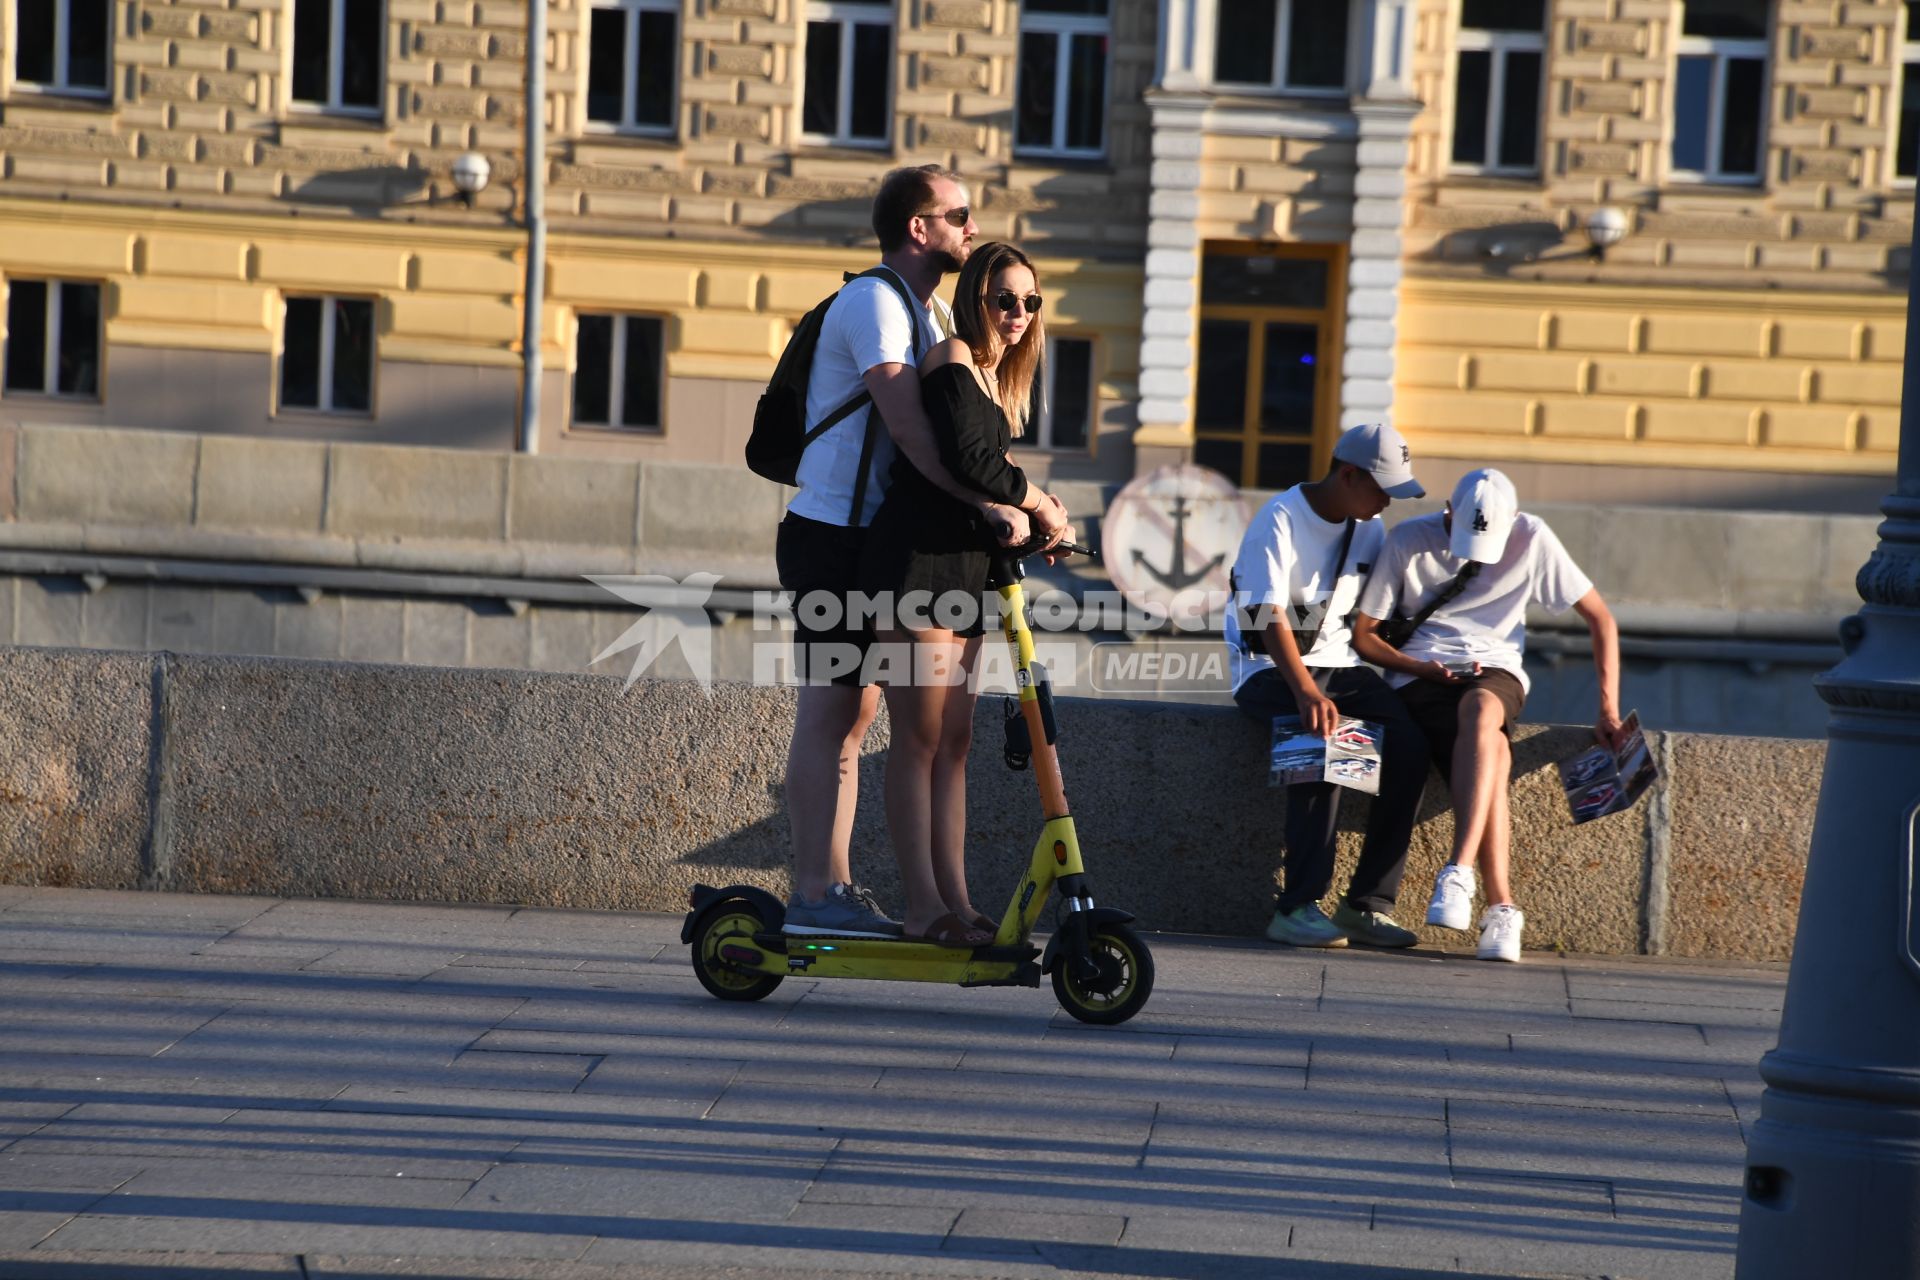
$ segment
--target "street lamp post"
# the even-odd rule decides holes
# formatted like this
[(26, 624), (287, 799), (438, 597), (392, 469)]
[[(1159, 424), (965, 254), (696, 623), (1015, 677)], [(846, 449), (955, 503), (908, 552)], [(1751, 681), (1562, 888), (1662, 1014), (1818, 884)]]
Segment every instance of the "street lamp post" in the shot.
[(544, 128), (547, 0), (530, 0), (527, 42), (525, 134), (525, 217), (527, 233), (523, 326), (523, 387), (519, 439), (520, 451), (530, 454), (538, 452), (540, 404), (542, 317), (546, 231), (544, 212), (545, 144)]
[(1920, 1278), (1920, 581), (1920, 306), (1920, 267), (1910, 273), (1902, 422), (1896, 490), (1883, 501), (1879, 544), (1857, 578), (1863, 608), (1841, 625), (1844, 659), (1814, 683), (1832, 711), (1825, 764), (1777, 1049), (1765, 1055), (1759, 1070), (1767, 1085), (1749, 1146), (1738, 1246), (1737, 1280), (1797, 1280), (1817, 1276)]

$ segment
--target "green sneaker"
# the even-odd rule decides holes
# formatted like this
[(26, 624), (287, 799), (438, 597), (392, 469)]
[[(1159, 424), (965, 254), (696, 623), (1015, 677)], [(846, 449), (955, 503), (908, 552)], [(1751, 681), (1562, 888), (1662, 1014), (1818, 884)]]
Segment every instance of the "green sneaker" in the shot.
[(1271, 941), (1297, 947), (1320, 948), (1343, 947), (1347, 945), (1347, 937), (1329, 921), (1316, 904), (1304, 904), (1287, 912), (1276, 911), (1264, 935)]
[(1362, 911), (1342, 901), (1331, 917), (1331, 926), (1351, 940), (1377, 947), (1400, 948), (1413, 946), (1419, 940), (1414, 932), (1398, 925), (1388, 914), (1372, 911)]

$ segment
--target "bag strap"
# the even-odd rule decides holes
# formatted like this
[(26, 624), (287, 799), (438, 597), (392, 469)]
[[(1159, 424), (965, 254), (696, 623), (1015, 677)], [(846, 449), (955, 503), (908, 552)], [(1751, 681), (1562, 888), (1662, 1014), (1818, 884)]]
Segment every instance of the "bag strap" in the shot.
[(1462, 593), (1481, 568), (1481, 562), (1469, 560), (1449, 584), (1431, 601), (1410, 619), (1407, 633), (1408, 639), (1439, 609)]
[(1336, 564), (1336, 569), (1333, 579), (1333, 585), (1328, 597), (1328, 608), (1323, 610), (1308, 643), (1300, 652), (1302, 659), (1316, 647), (1323, 631), (1327, 615), (1330, 611), (1334, 594), (1338, 591), (1339, 582), (1343, 572), (1357, 522), (1353, 518), (1349, 518), (1346, 523)]
[[(877, 406), (870, 406), (866, 422), (849, 516), (849, 526), (858, 526), (864, 505), (872, 458), (877, 446), (880, 424)], [(880, 266), (858, 273), (843, 273), (847, 283), (863, 278), (881, 278), (888, 283), (906, 308), (917, 358), (918, 346), (922, 333), (921, 324), (924, 308), (917, 307), (903, 280), (889, 268)], [(871, 400), (870, 393), (864, 390), (855, 399), (824, 421), (827, 426), (832, 425)]]
[[(1329, 593), (1328, 600), (1330, 604), (1346, 562), (1356, 524), (1351, 517), (1346, 523), (1337, 560), (1333, 591)], [(1243, 613), (1241, 629), (1241, 647), (1248, 656), (1255, 656), (1259, 651), (1249, 631), (1254, 622), (1251, 611), (1237, 605)], [(1302, 658), (1317, 645), (1325, 622), (1325, 612), (1315, 628), (1312, 638), (1299, 652)], [(1237, 595), (1239, 590), (1236, 571), (1229, 569), (1229, 590)]]

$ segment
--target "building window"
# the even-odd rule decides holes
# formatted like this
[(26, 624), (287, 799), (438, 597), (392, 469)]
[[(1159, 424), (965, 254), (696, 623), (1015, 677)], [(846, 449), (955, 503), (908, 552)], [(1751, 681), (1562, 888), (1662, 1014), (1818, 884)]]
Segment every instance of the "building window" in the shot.
[(384, 17), (382, 0), (294, 0), (292, 94), (294, 101), (333, 111), (374, 114), (380, 110), (384, 59)]
[(108, 93), (110, 68), (109, 47), (111, 25), (108, 0), (17, 0), (14, 74), (17, 81), (45, 90), (94, 96)]
[(806, 29), (803, 68), (802, 137), (809, 143), (864, 146), (883, 145), (890, 139), (890, 100), (892, 60), (892, 6), (860, 0), (817, 1), (806, 6)]
[(1463, 0), (1455, 84), (1452, 160), (1455, 166), (1491, 173), (1532, 173), (1538, 170), (1540, 98), (1544, 52), (1544, 0)]
[(1902, 74), (1899, 105), (1898, 129), (1895, 152), (1895, 173), (1898, 178), (1912, 179), (1920, 174), (1920, 0), (1905, 0), (1905, 35), (1902, 50)]
[(590, 121), (620, 129), (670, 134), (675, 127), (675, 91), (678, 50), (678, 0), (600, 0), (589, 11), (587, 114)]
[(1021, 7), (1016, 142), (1018, 149), (1035, 154), (1094, 157), (1103, 153), (1111, 23), (1108, 0), (1029, 0)]
[(635, 315), (583, 314), (578, 317), (573, 388), (573, 424), (655, 431), (662, 430), (662, 404), (664, 324), (660, 317)]
[(1041, 378), (1035, 382), (1029, 413), (1027, 443), (1040, 448), (1083, 450), (1087, 447), (1094, 411), (1093, 342), (1087, 338), (1049, 337)]
[(286, 299), (281, 361), (280, 408), (363, 414), (370, 413), (374, 347), (374, 306), (371, 300), (324, 297), (291, 297)]
[(1319, 0), (1221, 0), (1216, 11), (1214, 79), (1217, 83), (1265, 89), (1340, 90), (1346, 81), (1349, 4)]
[(1753, 181), (1760, 176), (1768, 43), (1768, 6), (1748, 0), (1686, 0), (1674, 82), (1672, 168), (1676, 175), (1708, 181)]
[(7, 329), (4, 390), (8, 393), (45, 394), (94, 399), (99, 397), (101, 338), (101, 286), (96, 283), (14, 279), (8, 284)]

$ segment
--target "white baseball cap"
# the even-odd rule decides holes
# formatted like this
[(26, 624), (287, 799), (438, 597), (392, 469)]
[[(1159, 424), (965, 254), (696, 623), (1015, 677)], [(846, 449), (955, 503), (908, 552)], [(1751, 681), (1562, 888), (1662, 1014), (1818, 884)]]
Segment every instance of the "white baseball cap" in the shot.
[(1410, 464), (1410, 450), (1404, 439), (1395, 429), (1383, 423), (1358, 425), (1345, 431), (1336, 443), (1332, 454), (1335, 459), (1368, 471), (1390, 498), (1417, 498), (1425, 496), (1425, 490), (1414, 477)]
[(1517, 516), (1517, 495), (1511, 480), (1499, 470), (1484, 468), (1471, 471), (1462, 476), (1453, 489), (1450, 550), (1455, 557), (1485, 563), (1496, 563), (1501, 557)]

